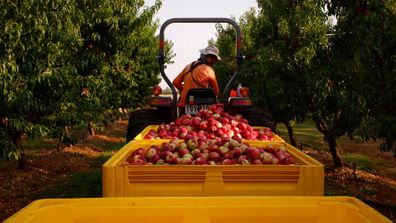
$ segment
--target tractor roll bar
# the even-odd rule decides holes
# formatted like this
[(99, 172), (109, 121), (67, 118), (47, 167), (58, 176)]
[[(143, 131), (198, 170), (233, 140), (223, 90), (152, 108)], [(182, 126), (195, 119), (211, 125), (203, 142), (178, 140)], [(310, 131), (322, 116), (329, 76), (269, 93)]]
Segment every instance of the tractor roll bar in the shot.
[(226, 86), (223, 93), (223, 100), (225, 103), (228, 99), (228, 91), (233, 81), (234, 81), (240, 70), (240, 66), (243, 59), (241, 48), (241, 32), (239, 27), (237, 23), (233, 20), (229, 18), (173, 18), (169, 19), (163, 23), (160, 29), (160, 41), (159, 43), (160, 47), (159, 54), (157, 58), (160, 66), (160, 71), (161, 75), (172, 91), (173, 99), (173, 105), (175, 106), (177, 103), (177, 93), (175, 88), (165, 73), (164, 66), (165, 61), (164, 48), (164, 32), (167, 26), (173, 23), (226, 23), (230, 24), (235, 28), (236, 32), (236, 43), (237, 53), (236, 57), (237, 63), (237, 68), (234, 74)]

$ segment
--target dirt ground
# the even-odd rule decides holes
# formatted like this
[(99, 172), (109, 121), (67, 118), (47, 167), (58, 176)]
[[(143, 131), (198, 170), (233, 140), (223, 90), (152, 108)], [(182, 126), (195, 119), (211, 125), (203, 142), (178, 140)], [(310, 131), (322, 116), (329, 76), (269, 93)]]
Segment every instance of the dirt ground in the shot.
[[(0, 221), (4, 220), (11, 215), (28, 204), (33, 201), (31, 195), (42, 193), (54, 185), (74, 172), (81, 171), (91, 170), (99, 167), (91, 165), (91, 160), (107, 152), (103, 148), (111, 147), (124, 142), (124, 136), (126, 131), (127, 121), (118, 121), (110, 128), (91, 136), (87, 136), (83, 131), (77, 145), (63, 148), (58, 152), (55, 148), (56, 141), (47, 140), (45, 144), (46, 148), (42, 148), (28, 153), (28, 168), (24, 170), (18, 170), (16, 162), (0, 162)], [(360, 153), (372, 157), (375, 161), (376, 173), (372, 173), (361, 170), (355, 169), (354, 166), (348, 165), (339, 169), (333, 169), (332, 164), (331, 157), (328, 152), (315, 150), (308, 147), (303, 148), (304, 152), (325, 164), (325, 188), (326, 194), (331, 196), (344, 195), (357, 197), (379, 211), (392, 220), (396, 222), (396, 159), (392, 158), (392, 154), (388, 153), (383, 153), (367, 145), (369, 148), (364, 148), (360, 145), (343, 147), (341, 144), (340, 149), (342, 153)]]

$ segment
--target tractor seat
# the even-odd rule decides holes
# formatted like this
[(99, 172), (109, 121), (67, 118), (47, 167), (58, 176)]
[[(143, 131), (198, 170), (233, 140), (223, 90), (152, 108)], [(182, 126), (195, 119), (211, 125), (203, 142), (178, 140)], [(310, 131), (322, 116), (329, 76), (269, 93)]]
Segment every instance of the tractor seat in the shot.
[(191, 89), (187, 92), (186, 103), (187, 104), (195, 104), (200, 105), (205, 104), (203, 105), (215, 104), (216, 102), (216, 95), (212, 89), (202, 88), (199, 88), (195, 89)]

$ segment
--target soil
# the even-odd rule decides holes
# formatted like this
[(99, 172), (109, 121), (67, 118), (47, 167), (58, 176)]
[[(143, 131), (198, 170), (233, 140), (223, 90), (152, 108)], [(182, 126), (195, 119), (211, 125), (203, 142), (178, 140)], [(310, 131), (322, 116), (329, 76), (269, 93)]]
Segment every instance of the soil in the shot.
[[(93, 136), (89, 136), (85, 133), (79, 133), (81, 137), (76, 146), (63, 148), (59, 151), (56, 150), (57, 141), (53, 140), (41, 144), (44, 148), (39, 148), (28, 153), (28, 167), (23, 170), (18, 170), (16, 162), (9, 161), (0, 163), (0, 221), (2, 221), (28, 204), (33, 201), (29, 195), (40, 193), (52, 187), (58, 182), (74, 172), (90, 170), (99, 167), (90, 165), (90, 160), (103, 154), (103, 149), (107, 146), (122, 143), (126, 140), (120, 135), (125, 135), (126, 131), (127, 121), (117, 121), (110, 128), (98, 133)], [(356, 169), (352, 166), (346, 166), (342, 168), (334, 168), (332, 164), (331, 157), (329, 153), (325, 151), (319, 151), (308, 148), (303, 148), (303, 151), (321, 162), (325, 165), (325, 187), (326, 195), (335, 196), (350, 196), (357, 197), (377, 210), (390, 219), (396, 222), (396, 159), (392, 158), (392, 154), (380, 152), (369, 145), (363, 146), (354, 146), (340, 147), (340, 152), (357, 153), (364, 154), (375, 160), (375, 173), (371, 173)]]

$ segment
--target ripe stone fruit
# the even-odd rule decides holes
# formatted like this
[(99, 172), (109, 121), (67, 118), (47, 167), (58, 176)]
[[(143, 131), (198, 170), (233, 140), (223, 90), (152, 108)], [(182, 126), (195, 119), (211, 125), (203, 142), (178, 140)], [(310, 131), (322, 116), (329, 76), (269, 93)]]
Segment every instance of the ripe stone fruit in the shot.
[(167, 155), (166, 158), (166, 162), (170, 164), (176, 164), (178, 161), (177, 156), (171, 153)]
[(153, 148), (149, 148), (151, 149), (148, 149), (146, 154), (146, 158), (150, 159), (152, 157), (157, 154), (157, 150)]
[(259, 158), (260, 157), (260, 153), (259, 149), (255, 148), (250, 148), (248, 151), (248, 155), (250, 158), (250, 159), (254, 160)]
[(157, 85), (158, 86), (154, 86), (152, 90), (152, 94), (156, 96), (159, 96), (162, 92), (162, 91), (161, 87)]
[(215, 152), (210, 152), (209, 155), (209, 160), (213, 160), (216, 161), (220, 159), (220, 157), (219, 153)]

